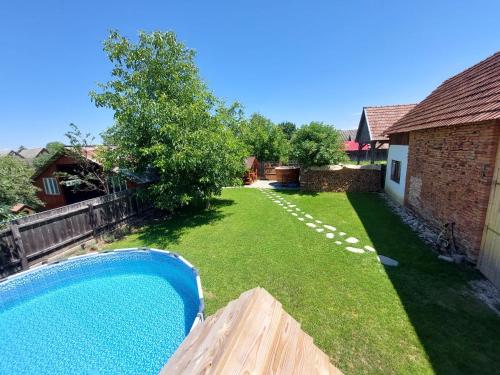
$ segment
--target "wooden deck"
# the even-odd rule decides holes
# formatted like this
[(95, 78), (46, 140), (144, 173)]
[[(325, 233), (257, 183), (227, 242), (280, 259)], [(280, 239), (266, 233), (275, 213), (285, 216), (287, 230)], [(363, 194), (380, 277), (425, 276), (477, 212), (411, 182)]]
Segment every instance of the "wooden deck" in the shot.
[(225, 308), (221, 309), (194, 328), (159, 374), (301, 374), (343, 374), (330, 363), (328, 356), (315, 346), (311, 337), (301, 330), (300, 324), (284, 311), (281, 304), (262, 288), (255, 288), (244, 293), (236, 300), (231, 301)]

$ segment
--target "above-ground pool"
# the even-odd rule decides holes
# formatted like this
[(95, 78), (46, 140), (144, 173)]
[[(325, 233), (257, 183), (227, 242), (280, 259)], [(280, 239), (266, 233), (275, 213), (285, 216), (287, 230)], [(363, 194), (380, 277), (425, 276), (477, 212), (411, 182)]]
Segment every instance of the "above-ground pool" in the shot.
[(192, 328), (203, 316), (203, 301), (199, 276), (194, 267), (181, 257), (169, 252), (147, 249), (128, 249), (82, 256), (33, 269), (11, 277), (0, 283), (0, 374), (157, 374)]

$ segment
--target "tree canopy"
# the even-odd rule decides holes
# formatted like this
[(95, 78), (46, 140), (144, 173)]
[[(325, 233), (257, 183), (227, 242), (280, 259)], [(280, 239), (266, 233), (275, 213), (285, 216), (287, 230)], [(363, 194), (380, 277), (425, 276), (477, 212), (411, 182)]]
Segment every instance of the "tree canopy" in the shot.
[(90, 93), (96, 106), (114, 109), (114, 123), (103, 135), (104, 142), (114, 146), (105, 154), (106, 164), (126, 168), (137, 173), (154, 172), (159, 180), (148, 188), (148, 192), (154, 196), (154, 202), (161, 208), (174, 208), (198, 198), (205, 200), (221, 192), (222, 187), (232, 184), (241, 177), (244, 170), (243, 160), (245, 155), (245, 149), (230, 127), (238, 122), (238, 107), (227, 107), (210, 92), (200, 77), (194, 61), (195, 53), (178, 40), (173, 32), (140, 33), (136, 43), (113, 31), (104, 44), (104, 49), (113, 65), (112, 78), (109, 82), (99, 85), (101, 91)]
[(244, 126), (241, 137), (248, 148), (250, 154), (255, 156), (259, 161), (284, 162), (288, 161), (289, 146), (288, 142), (282, 130), (270, 120), (259, 114), (253, 114)]
[(43, 203), (37, 198), (36, 193), (38, 188), (33, 185), (32, 181), (32, 177), (34, 170), (28, 166), (26, 162), (17, 157), (9, 156), (0, 157), (0, 220), (7, 220), (15, 217), (9, 210), (14, 205), (19, 203), (26, 204), (34, 208), (39, 206)]
[(278, 126), (282, 131), (285, 136), (290, 141), (297, 128), (295, 124), (291, 122), (287, 121), (286, 121), (278, 124)]
[(291, 142), (291, 157), (295, 160), (302, 166), (306, 168), (312, 166), (321, 166), (333, 164), (337, 164), (346, 160), (346, 156), (343, 143), (337, 130), (333, 127), (321, 122), (311, 122), (310, 124), (300, 127), (293, 136)]

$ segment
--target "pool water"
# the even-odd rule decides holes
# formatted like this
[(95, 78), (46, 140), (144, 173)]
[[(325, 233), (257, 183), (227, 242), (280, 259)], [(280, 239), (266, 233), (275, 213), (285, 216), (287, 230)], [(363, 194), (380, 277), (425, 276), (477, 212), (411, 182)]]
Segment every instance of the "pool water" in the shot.
[(157, 374), (187, 335), (200, 309), (200, 302), (195, 272), (182, 261), (167, 254), (151, 251), (124, 251), (71, 260), (47, 267), (0, 284), (0, 374)]

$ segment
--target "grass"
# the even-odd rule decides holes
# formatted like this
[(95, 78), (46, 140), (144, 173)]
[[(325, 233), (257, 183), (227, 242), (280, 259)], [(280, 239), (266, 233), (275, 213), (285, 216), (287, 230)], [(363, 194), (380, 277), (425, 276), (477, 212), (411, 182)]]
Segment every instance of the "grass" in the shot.
[(347, 374), (455, 374), (498, 373), (500, 353), (500, 318), (474, 297), (467, 282), (481, 277), (476, 271), (439, 261), (411, 231), (389, 210), (377, 195), (332, 193), (308, 194), (281, 191), (281, 195), (313, 216), (359, 239), (361, 245), (372, 245), (380, 253), (400, 260), (398, 268), (384, 268), (373, 253), (352, 254), (317, 232), (307, 227), (257, 190), (240, 188), (224, 190), (222, 198), (214, 200), (211, 210), (204, 212), (185, 212), (173, 220), (156, 222), (116, 243), (110, 244), (110, 248), (144, 246), (175, 250), (199, 268), (206, 300), (206, 312), (209, 316), (246, 290), (258, 286), (266, 288), (315, 340), (316, 344), (330, 356), (332, 362)]

